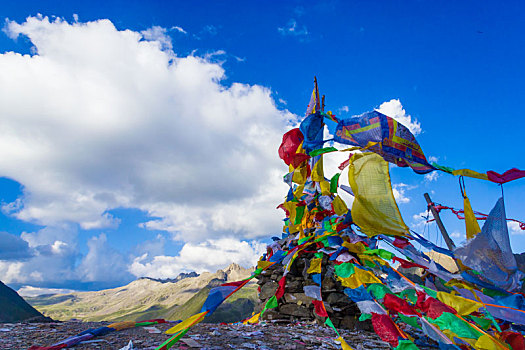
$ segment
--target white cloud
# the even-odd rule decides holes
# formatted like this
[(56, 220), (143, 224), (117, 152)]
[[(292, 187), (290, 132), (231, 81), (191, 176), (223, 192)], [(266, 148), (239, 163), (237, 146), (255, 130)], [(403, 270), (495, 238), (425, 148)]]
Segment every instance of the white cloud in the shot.
[(422, 130), (420, 123), (416, 120), (412, 120), (412, 117), (406, 113), (399, 99), (392, 99), (392, 100), (382, 103), (377, 110), (382, 113), (396, 120), (405, 126), (415, 135), (420, 134)]
[(26, 285), (22, 287), (17, 290), (18, 294), (24, 297), (33, 297), (41, 295), (58, 294), (66, 294), (76, 292), (76, 291), (71, 289), (53, 288), (47, 288), (35, 287)]
[[(278, 234), (282, 228), (282, 213), (275, 209), (288, 189), (281, 179), (287, 168), (276, 154), (282, 135), (296, 119), (294, 114), (277, 110), (270, 90), (262, 86), (233, 83), (229, 86), (221, 85), (226, 73), (221, 65), (210, 61), (211, 57), (178, 57), (164, 28), (154, 27), (140, 33), (129, 30), (118, 31), (108, 19), (78, 24), (40, 16), (28, 18), (23, 24), (8, 21), (4, 30), (10, 37), (27, 36), (34, 46), (32, 56), (9, 52), (0, 55), (0, 175), (14, 179), (23, 185), (23, 195), (13, 202), (3, 205), (2, 211), (19, 219), (45, 226), (41, 231), (23, 233), (20, 238), (26, 242), (33, 255), (25, 261), (0, 261), (1, 281), (34, 286), (62, 286), (65, 281), (123, 281), (133, 276), (126, 269), (133, 263), (133, 273), (147, 272), (163, 260), (169, 262), (172, 270), (187, 270), (193, 263), (200, 269), (222, 267), (232, 262), (252, 264), (262, 249), (251, 240)], [(88, 241), (88, 253), (83, 257), (78, 246), (78, 227), (91, 230), (119, 226), (119, 220), (108, 213), (112, 208), (138, 208), (153, 217), (143, 227), (166, 230), (187, 244), (177, 257), (164, 256), (164, 241), (138, 247), (133, 254), (146, 254), (150, 258), (132, 262), (137, 255), (124, 256), (110, 247), (104, 233)], [(236, 241), (222, 241), (234, 234)], [(206, 31), (213, 35), (214, 26)]]
[(88, 242), (89, 251), (83, 259), (78, 268), (78, 273), (83, 281), (106, 281), (125, 280), (130, 277), (126, 275), (127, 263), (123, 255), (118, 252), (107, 244), (107, 238), (105, 234), (101, 234), (97, 237), (92, 237)]
[(156, 42), (160, 44), (162, 49), (166, 49), (171, 50), (173, 47), (171, 38), (167, 35), (167, 31), (165, 28), (158, 26), (153, 26), (141, 32), (145, 40)]
[(309, 34), (307, 29), (304, 25), (300, 27), (298, 27), (297, 21), (294, 19), (290, 19), (285, 27), (279, 27), (278, 30), (282, 35), (288, 35), (300, 37), (305, 37)]
[(432, 163), (433, 162), (438, 162), (439, 158), (434, 156), (429, 156), (428, 158), (428, 162)]
[(408, 197), (406, 192), (410, 190), (416, 188), (403, 183), (398, 183), (400, 184), (393, 184), (392, 187), (394, 198), (396, 199), (397, 203), (401, 203), (403, 204), (408, 203), (410, 202), (410, 198)]
[(455, 238), (458, 239), (462, 237), (463, 236), (460, 232), (456, 231), (454, 231), (450, 236), (451, 238)]
[[(118, 31), (109, 20), (70, 24), (60, 19), (51, 22), (47, 17), (29, 17), (25, 23), (7, 22), (6, 31), (13, 38), (23, 34), (30, 39), (38, 54), (31, 56), (8, 52), (0, 55), (0, 130), (3, 136), (0, 141), (0, 175), (12, 178), (24, 185), (24, 195), (14, 204), (3, 207), (19, 219), (56, 227), (64, 223), (78, 223), (82, 228), (92, 229), (118, 226), (118, 221), (107, 212), (114, 207), (138, 208), (160, 219), (146, 223), (146, 227), (167, 229), (178, 234), (179, 240), (192, 241), (210, 236), (238, 234), (242, 237), (262, 237), (281, 229), (281, 213), (274, 209), (287, 189), (281, 180), (286, 168), (277, 156), (277, 148), (290, 120), (297, 118), (287, 112), (277, 110), (269, 89), (260, 86), (235, 83), (227, 87), (220, 83), (225, 76), (222, 66), (197, 56), (179, 57), (170, 50), (164, 28), (154, 26), (141, 34), (130, 30)], [(45, 242), (51, 245), (57, 240), (69, 243), (62, 238)]]
[(350, 109), (349, 110), (349, 106), (345, 106), (347, 105), (341, 107), (337, 110), (341, 113), (341, 112), (348, 113)]
[(416, 214), (415, 213), (412, 217), (412, 226), (415, 228), (422, 229), (427, 223), (427, 216), (428, 214), (428, 219), (432, 219), (432, 215), (428, 212), (427, 211), (423, 211), (423, 212)]
[(514, 221), (507, 221), (507, 223), (508, 229), (511, 234), (518, 235), (525, 235), (525, 230), (522, 230), (519, 223)]
[(148, 260), (148, 254), (146, 253), (139, 257), (135, 258), (133, 262), (129, 267), (129, 271), (137, 277), (168, 278), (174, 278), (181, 272), (186, 272), (190, 270), (200, 273), (204, 271), (210, 271), (212, 272), (227, 266), (233, 261), (246, 268), (254, 266), (260, 256), (266, 249), (266, 245), (255, 241), (240, 241), (234, 238), (224, 238), (216, 240), (211, 239), (198, 243), (186, 243), (177, 256), (156, 256)]
[(178, 26), (174, 26), (170, 28), (173, 30), (175, 30), (181, 33), (186, 34), (187, 34), (187, 30), (186, 32), (182, 27)]
[(23, 232), (20, 237), (32, 250), (32, 256), (28, 259), (16, 262), (0, 261), (0, 280), (6, 283), (22, 283), (27, 284), (44, 283), (59, 284), (64, 282), (79, 279), (75, 269), (75, 263), (80, 260), (80, 255), (77, 248), (77, 230), (71, 225), (65, 225), (55, 226), (57, 227), (47, 227), (35, 232)]
[(438, 172), (436, 171), (432, 171), (434, 172), (426, 173), (424, 177), (425, 181), (430, 182), (437, 181), (438, 177), (440, 176)]

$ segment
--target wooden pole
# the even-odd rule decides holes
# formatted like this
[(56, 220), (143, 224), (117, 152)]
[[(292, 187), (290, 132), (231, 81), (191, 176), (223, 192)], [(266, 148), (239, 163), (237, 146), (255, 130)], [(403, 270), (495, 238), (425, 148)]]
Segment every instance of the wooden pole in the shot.
[(314, 77), (315, 89), (316, 104), (315, 111), (317, 112), (321, 111), (321, 102), (319, 97), (319, 93), (317, 80), (316, 77)]
[(439, 214), (435, 208), (428, 193), (424, 193), (424, 196), (435, 220), (437, 225), (440, 230), (449, 250), (453, 251), (456, 247), (454, 243), (449, 236), (446, 230), (444, 225), (441, 220)]

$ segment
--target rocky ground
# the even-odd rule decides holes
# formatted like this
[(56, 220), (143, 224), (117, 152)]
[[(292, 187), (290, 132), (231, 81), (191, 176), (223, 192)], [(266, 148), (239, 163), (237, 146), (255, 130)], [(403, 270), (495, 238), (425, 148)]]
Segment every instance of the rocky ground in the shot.
[[(280, 324), (278, 321), (259, 325), (237, 325), (200, 324), (193, 327), (172, 349), (261, 349), (341, 349), (338, 343), (334, 341), (335, 335), (331, 329), (308, 323)], [(36, 323), (0, 324), (0, 349), (26, 349), (33, 345), (48, 346), (66, 338), (77, 334), (89, 328), (96, 328), (109, 324), (102, 322), (70, 322), (55, 323)], [(153, 327), (140, 327), (114, 332), (78, 345), (73, 349), (120, 349), (128, 345), (131, 339), (133, 345), (132, 349), (154, 349), (170, 336), (163, 333), (173, 325), (167, 324), (160, 324)], [(378, 336), (370, 332), (341, 330), (341, 336), (355, 349), (389, 349), (388, 344), (380, 340)]]

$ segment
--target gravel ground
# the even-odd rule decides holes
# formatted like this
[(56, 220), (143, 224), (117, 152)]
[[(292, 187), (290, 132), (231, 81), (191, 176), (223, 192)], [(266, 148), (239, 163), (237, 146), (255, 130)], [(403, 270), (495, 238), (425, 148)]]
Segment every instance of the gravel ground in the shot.
[[(229, 349), (258, 349), (262, 350), (275, 349), (338, 349), (342, 348), (334, 341), (335, 337), (333, 330), (315, 325), (302, 323), (281, 325), (276, 323), (271, 324), (249, 325), (236, 324), (230, 325), (205, 324), (201, 323), (192, 328), (172, 349), (206, 349), (210, 350)], [(62, 322), (58, 323), (36, 323), (0, 324), (0, 349), (28, 349), (31, 345), (48, 346), (91, 328), (96, 328), (110, 324), (103, 322)], [(76, 345), (73, 349), (120, 349), (126, 346), (131, 339), (133, 345), (132, 349), (154, 349), (170, 337), (163, 332), (171, 327), (171, 324), (159, 324), (152, 327), (139, 327), (113, 332), (103, 336), (94, 338), (87, 342)], [(376, 334), (369, 332), (340, 330), (341, 335), (353, 349), (389, 349), (388, 344), (380, 340)]]

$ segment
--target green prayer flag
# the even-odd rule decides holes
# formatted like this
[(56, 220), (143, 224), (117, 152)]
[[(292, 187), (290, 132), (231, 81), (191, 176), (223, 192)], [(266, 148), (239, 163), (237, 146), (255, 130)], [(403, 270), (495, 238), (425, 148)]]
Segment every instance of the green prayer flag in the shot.
[(264, 308), (264, 310), (268, 309), (275, 308), (278, 306), (278, 302), (276, 297), (275, 295), (268, 299), (268, 300)]
[(408, 316), (401, 314), (399, 314), (400, 319), (405, 323), (411, 325), (412, 327), (421, 329), (421, 326), (418, 324), (416, 316)]
[(477, 339), (483, 334), (476, 330), (468, 323), (462, 320), (454, 314), (447, 312), (443, 312), (442, 315), (434, 319), (427, 317), (426, 318), (429, 322), (437, 326), (442, 330), (449, 330), (454, 333), (459, 337), (467, 338), (472, 339)]
[(314, 236), (306, 236), (308, 237), (304, 237), (298, 240), (298, 245), (300, 245), (307, 241), (312, 237)]
[(348, 263), (344, 263), (337, 265), (334, 267), (336, 275), (342, 278), (346, 278), (349, 277), (354, 274), (355, 271), (354, 266), (352, 263), (346, 262)]
[(415, 350), (419, 349), (413, 342), (407, 339), (400, 339), (398, 343), (398, 346), (393, 349), (395, 350)]
[(414, 305), (417, 301), (417, 295), (415, 289), (406, 289), (399, 293), (399, 295), (400, 297), (405, 298), (412, 302)]
[(393, 294), (389, 288), (386, 285), (378, 283), (372, 283), (367, 287), (367, 291), (373, 295), (375, 299), (379, 300), (384, 298), (387, 293), (389, 294)]
[(304, 215), (305, 207), (306, 206), (297, 206), (296, 209), (296, 214), (295, 218), (294, 225), (296, 225), (300, 224)]
[(339, 332), (337, 330), (333, 324), (329, 317), (327, 317), (325, 321), (326, 326), (327, 325), (334, 330), (337, 335), (340, 336)]
[(339, 178), (341, 174), (342, 173), (337, 173), (331, 178), (330, 183), (330, 192), (333, 193), (337, 193), (338, 183)]
[(338, 151), (338, 149), (334, 147), (327, 147), (325, 148), (317, 149), (310, 152), (309, 155), (313, 157), (313, 156), (317, 156), (321, 154), (337, 151)]
[(434, 162), (432, 162), (431, 165), (438, 169), (448, 173), (452, 174), (452, 173), (455, 169), (449, 167), (443, 166), (441, 166)]
[(488, 329), (492, 324), (492, 320), (479, 317), (478, 317), (471, 315), (469, 315), (468, 318), (469, 318), (477, 324), (478, 326), (484, 330), (488, 330)]
[(372, 315), (367, 313), (363, 313), (365, 314), (361, 314), (359, 318), (359, 322), (360, 320), (361, 322), (372, 318)]
[(435, 298), (437, 298), (437, 291), (436, 291), (425, 286), (422, 286), (427, 294), (432, 297)]
[(169, 349), (179, 341), (189, 330), (189, 328), (187, 328), (181, 331), (182, 332), (177, 333), (160, 345), (156, 348), (156, 350), (164, 348)]
[(391, 260), (394, 255), (394, 254), (384, 249), (378, 248), (380, 249), (373, 249), (364, 251), (364, 254), (371, 255), (375, 255), (380, 257), (386, 260)]

